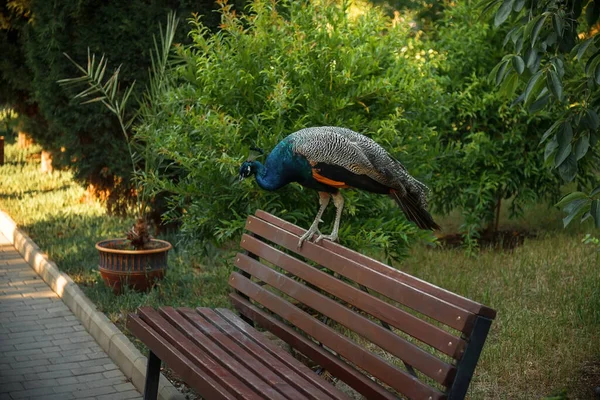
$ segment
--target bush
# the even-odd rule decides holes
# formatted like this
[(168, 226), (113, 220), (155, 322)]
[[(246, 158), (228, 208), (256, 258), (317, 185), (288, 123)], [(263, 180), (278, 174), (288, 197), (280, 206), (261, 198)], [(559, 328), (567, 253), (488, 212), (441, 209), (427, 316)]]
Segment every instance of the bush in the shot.
[[(262, 191), (252, 179), (237, 184), (238, 169), (253, 145), (269, 150), (288, 134), (305, 127), (326, 125), (343, 126), (369, 135), (402, 160), (413, 173), (421, 172), (436, 132), (426, 124), (437, 111), (427, 105), (441, 95), (424, 62), (404, 53), (418, 51), (409, 37), (409, 25), (387, 17), (377, 9), (371, 7), (358, 17), (350, 17), (345, 8), (336, 3), (283, 1), (275, 5), (271, 1), (257, 0), (251, 6), (247, 15), (237, 16), (227, 4), (221, 8), (221, 31), (213, 35), (197, 18), (191, 21), (193, 46), (179, 49), (178, 58), (182, 63), (173, 72), (176, 83), (154, 107), (154, 119), (147, 119), (137, 132), (158, 157), (160, 167), (146, 177), (145, 184), (156, 190), (170, 192), (169, 219), (179, 219), (186, 237), (222, 243), (241, 233), (246, 215), (258, 208), (281, 215), (307, 227), (314, 217), (318, 207), (317, 194), (292, 184), (273, 193)], [(353, 247), (385, 253), (387, 257), (400, 258), (410, 243), (420, 237), (433, 238), (407, 222), (388, 198), (357, 191), (345, 191), (347, 203), (340, 231), (341, 241)], [(334, 220), (332, 206), (325, 219)]]
[(439, 138), (443, 149), (438, 157), (433, 158), (431, 164), (433, 175), (431, 179), (433, 209), (438, 212), (447, 213), (459, 207), (464, 215), (461, 229), (469, 239), (476, 238), (481, 229), (494, 222), (497, 209), (502, 199), (512, 198), (511, 215), (520, 215), (524, 204), (548, 197), (553, 198), (557, 196), (560, 182), (554, 174), (545, 167), (544, 158), (538, 147), (538, 133), (547, 129), (551, 125), (550, 113), (541, 113), (534, 117), (530, 116), (519, 106), (510, 106), (504, 92), (498, 92), (487, 77), (492, 68), (502, 57), (501, 46), (504, 33), (492, 28), (474, 13), (470, 1), (463, 1), (447, 8), (442, 19), (438, 23), (430, 44), (441, 53), (443, 60), (437, 64), (439, 84), (446, 89), (445, 106), (434, 123), (440, 132)]

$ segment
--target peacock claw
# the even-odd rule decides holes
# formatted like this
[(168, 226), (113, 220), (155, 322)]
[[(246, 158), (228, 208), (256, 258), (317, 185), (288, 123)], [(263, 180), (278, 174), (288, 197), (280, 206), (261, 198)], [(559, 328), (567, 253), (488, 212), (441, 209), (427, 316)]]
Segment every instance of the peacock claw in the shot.
[(314, 242), (317, 243), (324, 239), (327, 239), (333, 242), (337, 242), (339, 238), (338, 239), (338, 235), (330, 234), (332, 235), (326, 235), (320, 234)]
[(303, 235), (300, 238), (297, 246), (299, 250), (302, 246), (304, 241), (311, 238), (314, 234), (318, 234), (320, 238), (322, 235), (318, 228), (315, 229), (310, 229)]

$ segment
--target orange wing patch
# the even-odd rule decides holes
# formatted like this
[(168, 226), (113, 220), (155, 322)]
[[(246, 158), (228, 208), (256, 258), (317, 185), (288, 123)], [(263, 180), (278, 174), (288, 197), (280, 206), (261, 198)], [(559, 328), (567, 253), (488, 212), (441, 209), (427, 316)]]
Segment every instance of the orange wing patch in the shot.
[(314, 179), (321, 183), (337, 188), (348, 188), (351, 186), (346, 185), (346, 183), (333, 180), (325, 177), (319, 174), (319, 170), (314, 168), (312, 170), (312, 175)]

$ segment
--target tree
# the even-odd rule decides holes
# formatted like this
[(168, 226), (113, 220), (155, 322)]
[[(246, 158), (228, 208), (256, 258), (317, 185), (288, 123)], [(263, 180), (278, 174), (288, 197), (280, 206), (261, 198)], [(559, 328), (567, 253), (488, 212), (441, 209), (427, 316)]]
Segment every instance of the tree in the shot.
[[(55, 165), (70, 167), (78, 180), (84, 184), (92, 183), (99, 189), (106, 189), (111, 192), (110, 206), (117, 206), (116, 211), (125, 211), (127, 203), (120, 201), (135, 194), (129, 184), (131, 172), (124, 141), (118, 125), (108, 110), (91, 107), (80, 107), (77, 101), (72, 99), (75, 92), (58, 84), (58, 80), (74, 76), (78, 71), (62, 53), (68, 53), (76, 62), (85, 63), (89, 49), (92, 53), (109, 55), (111, 65), (122, 65), (120, 77), (123, 85), (128, 86), (134, 81), (138, 82), (132, 97), (140, 96), (141, 90), (146, 84), (150, 62), (149, 50), (153, 47), (152, 37), (157, 31), (158, 24), (170, 10), (177, 10), (185, 19), (194, 11), (200, 13), (207, 26), (216, 30), (220, 19), (212, 11), (216, 6), (212, 0), (195, 1), (189, 0), (135, 0), (124, 2), (108, 2), (97, 0), (54, 2), (39, 0), (12, 0), (0, 7), (0, 104), (7, 104), (15, 108), (20, 115), (27, 116), (28, 133), (46, 149), (53, 152)], [(182, 44), (187, 40), (186, 29), (182, 25), (175, 40)]]
[[(600, 15), (600, 0), (551, 0), (543, 2), (519, 0), (487, 0), (482, 3), (484, 14), (494, 10), (494, 22), (497, 27), (508, 21), (511, 28), (506, 35), (504, 45), (511, 44), (513, 52), (505, 55), (492, 71), (491, 76), (507, 96), (518, 94), (515, 102), (534, 114), (543, 109), (550, 109), (554, 115), (554, 123), (546, 130), (538, 134), (540, 144), (544, 144), (544, 158), (549, 166), (556, 169), (565, 182), (577, 180), (581, 187), (590, 187), (598, 183), (594, 176), (584, 171), (597, 171), (598, 153), (597, 145), (600, 125), (600, 51), (598, 19)], [(587, 193), (580, 191), (565, 196), (559, 204), (568, 213), (563, 221), (565, 226), (575, 219), (584, 220), (593, 216), (597, 228), (600, 228), (600, 185)]]
[(537, 148), (537, 132), (548, 128), (552, 123), (549, 113), (540, 113), (532, 117), (522, 110), (509, 107), (505, 98), (497, 92), (487, 78), (488, 73), (502, 57), (501, 43), (505, 34), (474, 14), (471, 1), (460, 1), (446, 6), (441, 17), (433, 25), (433, 29), (426, 32), (429, 46), (440, 54), (430, 61), (436, 65), (436, 78), (446, 94), (439, 104), (431, 105), (438, 110), (437, 118), (430, 122), (436, 127), (440, 149), (439, 154), (433, 154), (430, 161), (432, 177), (430, 181), (432, 192), (432, 207), (436, 212), (447, 213), (457, 208), (462, 212), (463, 223), (460, 229), (464, 236), (465, 244), (470, 248), (477, 245), (476, 239), (484, 229), (494, 234), (499, 228), (499, 211), (503, 200), (511, 198), (510, 217), (520, 215), (525, 204), (547, 198), (557, 198), (558, 178), (545, 168), (543, 156)]

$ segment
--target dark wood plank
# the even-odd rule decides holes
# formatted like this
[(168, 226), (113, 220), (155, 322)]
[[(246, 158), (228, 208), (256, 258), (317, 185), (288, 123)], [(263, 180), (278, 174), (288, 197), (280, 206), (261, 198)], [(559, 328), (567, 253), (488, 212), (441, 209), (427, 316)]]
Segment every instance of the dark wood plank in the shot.
[(238, 346), (231, 342), (223, 343), (222, 332), (216, 328), (207, 326), (199, 331), (192, 323), (171, 307), (161, 307), (159, 311), (162, 317), (184, 334), (195, 344), (242, 381), (257, 392), (274, 399), (282, 400), (284, 396), (290, 399), (296, 399), (302, 397), (300, 393), (288, 384), (257, 360), (252, 358)]
[[(414, 287), (473, 313), (494, 319), (496, 315), (496, 311), (486, 306), (444, 289), (412, 276), (371, 258), (333, 242), (324, 239), (321, 244), (325, 248), (341, 255), (349, 259), (356, 261), (369, 267), (381, 273), (397, 280), (408, 284)], [(306, 230), (286, 221), (261, 210), (257, 210), (255, 215), (259, 218), (290, 232), (299, 237), (306, 232)]]
[(261, 377), (287, 397), (291, 399), (308, 398), (316, 399), (323, 398), (332, 399), (295, 373), (291, 378), (287, 372), (293, 372), (281, 364), (265, 351), (252, 351), (252, 346), (244, 346), (230, 337), (229, 332), (237, 330), (229, 325), (212, 310), (207, 308), (200, 308), (195, 311), (191, 309), (180, 308), (176, 311), (206, 335), (215, 341), (233, 357), (237, 359), (248, 368)]
[[(241, 314), (253, 319), (262, 327), (268, 330), (317, 363), (370, 400), (381, 399), (389, 400), (398, 399), (396, 395), (388, 391), (381, 385), (339, 358), (331, 352), (320, 346), (258, 307), (244, 299), (240, 295), (231, 293), (230, 298), (235, 307)], [(441, 400), (446, 399), (446, 395), (407, 374), (408, 377), (412, 382), (405, 385), (399, 392), (411, 399), (424, 399)]]
[[(222, 385), (230, 390), (240, 399), (264, 399), (265, 396), (254, 390), (228, 369), (221, 364), (214, 358), (207, 354), (205, 349), (199, 347), (176, 328), (167, 322), (157, 311), (150, 307), (142, 307), (137, 310), (140, 318), (155, 330), (161, 336), (170, 342), (177, 350), (186, 355), (189, 360), (201, 368), (203, 372)], [(244, 377), (246, 381), (251, 381), (247, 373), (243, 373)], [(277, 399), (284, 399), (281, 395)], [(267, 391), (268, 396), (273, 394)]]
[[(240, 398), (231, 393), (193, 362), (185, 355), (179, 351), (158, 333), (136, 315), (129, 313), (127, 321), (127, 329), (138, 338), (147, 346), (164, 362), (171, 368), (186, 382), (197, 391), (204, 394), (205, 397), (217, 400), (228, 400)], [(252, 398), (253, 393), (250, 392), (248, 398)]]
[(269, 262), (274, 264), (288, 272), (350, 304), (355, 306), (377, 318), (399, 329), (417, 339), (456, 359), (460, 359), (465, 348), (465, 341), (436, 326), (430, 324), (405, 311), (383, 301), (305, 263), (281, 251), (270, 246), (256, 238), (244, 234), (242, 238), (242, 247), (249, 252)]
[(465, 310), (413, 287), (368, 268), (363, 265), (332, 252), (319, 245), (306, 241), (301, 249), (297, 248), (298, 238), (297, 236), (278, 227), (255, 217), (249, 216), (246, 225), (246, 229), (272, 242), (282, 246), (315, 262), (329, 269), (385, 296), (462, 332), (468, 334), (471, 330), (475, 315)]
[(367, 351), (360, 346), (281, 298), (258, 285), (234, 271), (230, 277), (229, 282), (231, 286), (256, 301), (313, 337), (318, 337), (321, 343), (339, 354), (360, 368), (367, 371), (391, 387), (400, 392), (413, 391), (422, 393), (426, 392), (431, 393), (432, 389), (418, 381), (407, 373), (389, 364), (380, 357)]
[[(390, 353), (411, 365), (439, 383), (444, 384), (452, 381), (456, 371), (454, 367), (395, 334), (365, 317), (352, 311), (334, 300), (297, 282), (253, 259), (239, 252), (236, 257), (235, 265), (242, 270), (301, 302), (324, 315), (336, 321)], [(320, 336), (314, 335), (315, 340), (322, 341)]]
[[(205, 312), (202, 310), (198, 310), (205, 318), (210, 319), (212, 323), (224, 328), (229, 336), (233, 338), (239, 343), (257, 354), (261, 354), (262, 358), (281, 374), (305, 390), (317, 394), (319, 399), (323, 398), (323, 394), (336, 399), (343, 400), (348, 398), (345, 394), (316, 374), (309, 368), (293, 357), (287, 352), (274, 344), (261, 333), (244, 323), (242, 318), (238, 316), (230, 310), (222, 308)], [(316, 393), (312, 390), (313, 386), (321, 390)]]

